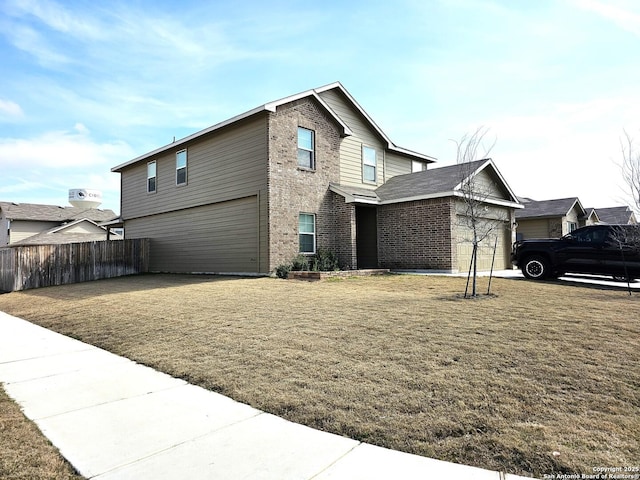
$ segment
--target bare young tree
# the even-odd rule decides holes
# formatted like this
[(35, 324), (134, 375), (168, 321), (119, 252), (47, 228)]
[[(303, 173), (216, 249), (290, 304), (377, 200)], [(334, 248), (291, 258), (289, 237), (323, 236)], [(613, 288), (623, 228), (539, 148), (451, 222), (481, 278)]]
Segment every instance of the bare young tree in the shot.
[(471, 259), (465, 292), (465, 299), (468, 294), (468, 287), (470, 279), (472, 283), (471, 296), (477, 297), (477, 266), (478, 250), (482, 244), (487, 244), (495, 250), (498, 235), (502, 234), (505, 223), (508, 219), (501, 210), (492, 208), (487, 201), (495, 190), (495, 186), (484, 178), (479, 178), (476, 173), (479, 166), (478, 161), (486, 159), (495, 144), (495, 140), (487, 149), (484, 142), (488, 129), (481, 127), (471, 134), (466, 134), (458, 141), (454, 141), (457, 147), (456, 158), (459, 170), (459, 188), (460, 200), (457, 207), (457, 224), (462, 233), (459, 238), (459, 242), (472, 243)]
[(640, 225), (621, 225), (614, 226), (607, 240), (609, 244), (618, 250), (624, 271), (623, 278), (627, 284), (628, 295), (632, 295), (632, 291), (630, 283), (633, 279), (628, 269), (630, 260), (632, 262), (640, 256)]
[(640, 212), (640, 149), (634, 143), (634, 139), (624, 130), (624, 137), (621, 141), (621, 147), (623, 160), (621, 166), (623, 178), (633, 201), (638, 212)]

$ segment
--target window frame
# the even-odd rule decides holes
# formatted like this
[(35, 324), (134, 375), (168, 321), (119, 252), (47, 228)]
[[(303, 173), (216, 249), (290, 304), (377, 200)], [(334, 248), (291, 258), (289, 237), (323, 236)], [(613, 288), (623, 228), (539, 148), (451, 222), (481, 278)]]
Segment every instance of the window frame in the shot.
[[(176, 187), (177, 186), (187, 185), (188, 175), (188, 162), (187, 149), (183, 149), (176, 152), (176, 175), (175, 179), (176, 183)], [(184, 166), (179, 166), (179, 159), (181, 158), (181, 154), (184, 154)], [(180, 171), (184, 169), (184, 181), (179, 182)]]
[[(363, 144), (361, 149), (362, 163), (362, 179), (363, 183), (377, 184), (378, 173), (377, 164), (377, 151), (375, 147), (368, 146)], [(367, 162), (367, 157), (364, 152), (368, 150), (373, 151), (373, 164)], [(365, 173), (367, 167), (373, 168), (373, 180), (367, 179)]]
[[(298, 253), (305, 255), (315, 255), (317, 246), (316, 245), (316, 233), (317, 229), (316, 224), (316, 213), (300, 212), (298, 216)], [(313, 232), (302, 232), (300, 226), (301, 228), (301, 221), (303, 216), (310, 217), (312, 218)], [(312, 251), (303, 251), (301, 239), (303, 235), (310, 235), (312, 239)]]
[[(309, 170), (316, 170), (316, 155), (315, 148), (316, 142), (315, 140), (316, 134), (315, 130), (299, 126), (297, 128), (297, 166), (302, 169)], [(311, 149), (306, 148), (300, 144), (300, 132), (303, 131), (310, 132), (311, 136)], [(300, 152), (306, 152), (309, 156), (309, 160), (310, 166), (300, 164)]]
[(427, 170), (426, 163), (421, 161), (415, 160), (411, 160), (411, 173), (416, 173)]
[[(146, 187), (147, 193), (157, 193), (157, 163), (154, 159), (153, 161), (147, 162), (147, 174)], [(150, 168), (153, 164), (153, 176), (150, 175)], [(153, 189), (150, 188), (151, 182), (153, 178)]]

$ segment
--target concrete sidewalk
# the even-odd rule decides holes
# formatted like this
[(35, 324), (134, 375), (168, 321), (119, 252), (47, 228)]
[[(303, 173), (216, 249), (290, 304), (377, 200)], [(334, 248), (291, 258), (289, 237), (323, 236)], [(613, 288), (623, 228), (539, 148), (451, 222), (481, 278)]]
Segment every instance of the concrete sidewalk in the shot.
[(308, 479), (321, 480), (336, 479), (363, 480), (399, 478), (404, 479), (515, 479), (524, 478), (385, 449), (292, 423), (89, 345), (0, 312), (0, 381), (8, 393), (79, 472), (86, 477), (103, 480), (138, 479)]

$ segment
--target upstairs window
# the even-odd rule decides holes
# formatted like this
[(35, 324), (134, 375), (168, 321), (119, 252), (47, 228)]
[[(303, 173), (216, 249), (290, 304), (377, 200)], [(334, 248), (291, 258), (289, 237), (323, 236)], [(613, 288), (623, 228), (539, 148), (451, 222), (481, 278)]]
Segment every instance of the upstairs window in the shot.
[(314, 131), (300, 127), (298, 127), (298, 149), (297, 158), (298, 166), (309, 169), (315, 169), (315, 146)]
[(311, 214), (299, 213), (299, 252), (305, 254), (315, 254), (315, 215)]
[(147, 163), (147, 192), (152, 193), (156, 192), (156, 162), (155, 161)]
[(412, 160), (412, 173), (414, 173), (427, 170), (427, 166), (426, 163), (420, 161)]
[(180, 151), (176, 153), (176, 185), (182, 185), (187, 183), (187, 149)]
[(362, 150), (362, 170), (363, 182), (376, 183), (377, 179), (377, 174), (376, 151), (374, 148), (363, 145)]

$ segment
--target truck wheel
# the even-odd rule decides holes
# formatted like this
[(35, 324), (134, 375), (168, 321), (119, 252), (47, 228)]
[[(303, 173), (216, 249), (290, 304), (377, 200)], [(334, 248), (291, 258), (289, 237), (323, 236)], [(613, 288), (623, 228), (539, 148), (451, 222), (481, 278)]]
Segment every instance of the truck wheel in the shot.
[(547, 277), (549, 273), (549, 269), (547, 261), (543, 257), (537, 256), (533, 256), (526, 259), (522, 267), (522, 272), (525, 277), (529, 279), (537, 280), (541, 280)]

